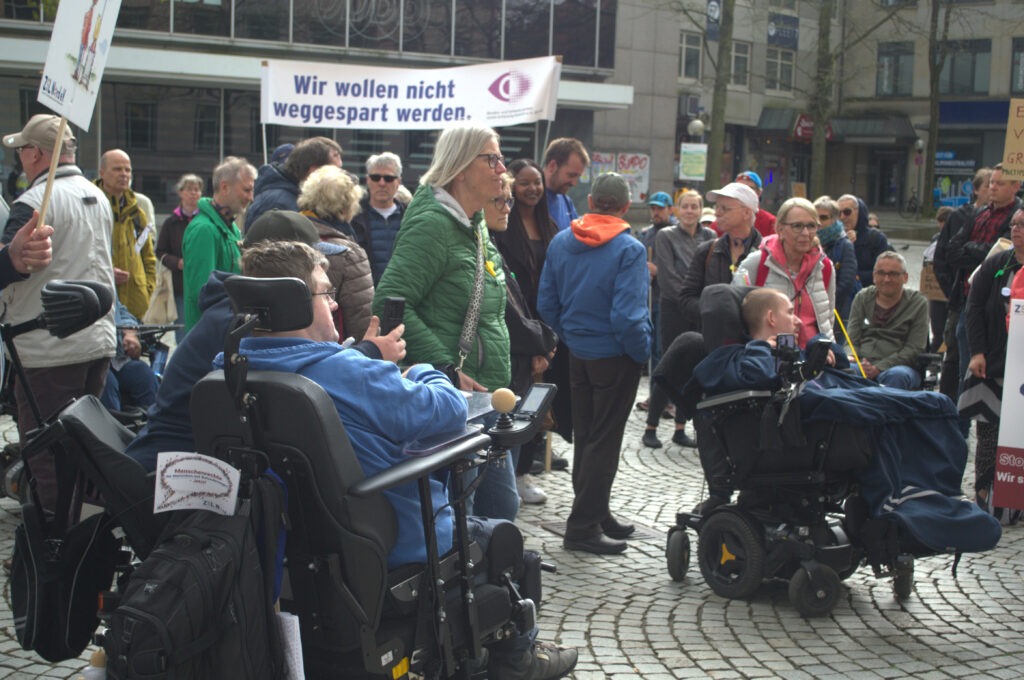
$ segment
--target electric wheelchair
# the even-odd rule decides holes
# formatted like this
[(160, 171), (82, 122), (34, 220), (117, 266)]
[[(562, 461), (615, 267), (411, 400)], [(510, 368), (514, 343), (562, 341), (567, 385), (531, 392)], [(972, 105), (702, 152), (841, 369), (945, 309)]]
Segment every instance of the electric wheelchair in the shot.
[[(226, 285), (238, 318), (225, 346), (225, 370), (212, 372), (195, 386), (190, 404), (197, 451), (229, 462), (242, 470), (242, 496), (248, 482), (269, 467), (286, 483), (288, 529), (280, 607), (299, 618), (306, 678), (486, 677), (487, 646), (533, 629), (541, 594), (541, 570), (554, 571), (523, 545), (522, 535), (512, 523), (502, 523), (493, 531), (486, 552), (468, 538), (463, 473), (533, 437), (553, 396), (554, 386), (541, 385), (523, 401), (532, 403), (530, 413), (510, 403), (489, 431), (471, 427), (379, 474), (366, 478), (331, 400), (320, 386), (298, 374), (248, 370), (238, 343), (250, 330), (287, 331), (307, 327), (312, 321), (312, 299), (306, 285), (296, 279), (253, 279), (234, 277)], [(33, 451), (55, 451), (61, 460), (73, 462), (77, 514), (83, 499), (103, 507), (102, 528), (125, 537), (115, 571), (120, 585), (157, 544), (168, 515), (152, 513), (155, 477), (123, 453), (132, 435), (93, 396), (71, 402), (38, 436)], [(395, 514), (383, 491), (410, 482), (418, 485), (428, 549), (427, 563), (387, 570), (387, 558), (396, 536)], [(429, 476), (449, 474), (449, 494), (455, 517), (454, 548), (446, 555), (437, 554)], [(78, 599), (93, 602), (89, 614), (95, 613), (96, 592)]]
[[(808, 383), (824, 371), (830, 344), (826, 340), (808, 347), (806, 353), (775, 349), (779, 389), (748, 389), (706, 396), (688, 375), (716, 347), (743, 342), (746, 334), (739, 309), (748, 289), (725, 285), (708, 286), (701, 297), (704, 337), (690, 337), (679, 344), (691, 356), (672, 362), (668, 374), (660, 369), (655, 375), (695, 416), (701, 462), (710, 488), (738, 492), (735, 502), (719, 497), (701, 504), (691, 512), (679, 512), (667, 535), (666, 558), (669, 574), (675, 581), (683, 581), (692, 555), (688, 529), (697, 533), (696, 559), (703, 578), (717, 595), (732, 599), (750, 598), (766, 580), (788, 581), (788, 595), (794, 607), (804, 616), (828, 615), (842, 594), (841, 582), (865, 563), (870, 564), (876, 577), (891, 577), (896, 598), (906, 599), (913, 590), (914, 558), (945, 552), (955, 553), (954, 572), (960, 553), (988, 549), (998, 541), (999, 532), (960, 495), (959, 488), (966, 459), (966, 446), (960, 441), (961, 458), (934, 462), (940, 482), (932, 488), (914, 489), (901, 498), (899, 489), (886, 498), (893, 512), (879, 512), (877, 499), (888, 493), (882, 473), (890, 463), (879, 459), (873, 425), (830, 419), (801, 419), (801, 395)], [(943, 530), (944, 513), (955, 518), (946, 528), (953, 534), (973, 531), (986, 537), (980, 540), (950, 538), (948, 543), (924, 542), (899, 513), (899, 505), (905, 502), (908, 508), (916, 502), (936, 515), (925, 519), (929, 529)], [(946, 426), (955, 430), (955, 409), (950, 402), (945, 412)], [(945, 399), (942, 395), (922, 393), (921, 399), (932, 404)], [(669, 374), (683, 367), (689, 372), (684, 376)], [(899, 460), (891, 464), (898, 482)]]

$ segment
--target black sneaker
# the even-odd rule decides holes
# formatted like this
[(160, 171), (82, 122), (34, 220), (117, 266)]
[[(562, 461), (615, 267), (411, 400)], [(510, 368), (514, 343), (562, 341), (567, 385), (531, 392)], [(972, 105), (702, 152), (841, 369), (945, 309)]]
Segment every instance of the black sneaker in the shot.
[(578, 650), (561, 648), (549, 643), (537, 642), (532, 649), (526, 652), (513, 663), (494, 658), (489, 665), (488, 680), (553, 680), (563, 677), (572, 671), (578, 660)]
[(697, 443), (694, 439), (687, 435), (684, 429), (677, 429), (673, 435), (672, 442), (683, 447), (696, 448)]
[(642, 440), (643, 445), (650, 448), (657, 449), (662, 447), (662, 443), (657, 435), (657, 431), (653, 429), (646, 429), (643, 435)]

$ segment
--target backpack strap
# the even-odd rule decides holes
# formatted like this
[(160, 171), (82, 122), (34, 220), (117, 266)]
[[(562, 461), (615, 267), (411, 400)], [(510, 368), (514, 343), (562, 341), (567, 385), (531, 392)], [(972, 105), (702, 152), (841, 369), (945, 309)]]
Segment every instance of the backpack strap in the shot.
[(766, 249), (760, 249), (760, 256), (754, 285), (757, 287), (763, 287), (767, 279), (769, 272), (766, 262), (768, 253)]

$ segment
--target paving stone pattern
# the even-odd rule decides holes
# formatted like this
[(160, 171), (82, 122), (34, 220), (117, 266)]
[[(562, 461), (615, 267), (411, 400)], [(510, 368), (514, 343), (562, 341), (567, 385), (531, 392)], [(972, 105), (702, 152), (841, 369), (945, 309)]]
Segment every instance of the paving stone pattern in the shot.
[[(545, 506), (525, 506), (519, 519), (529, 548), (540, 550), (559, 572), (545, 575), (545, 599), (539, 618), (542, 638), (577, 647), (581, 653), (575, 679), (774, 678), (797, 680), (816, 678), (1019, 678), (1024, 657), (1024, 526), (1006, 528), (1000, 545), (989, 553), (964, 556), (953, 579), (951, 555), (917, 560), (915, 592), (903, 604), (894, 600), (889, 579), (876, 580), (865, 566), (844, 582), (844, 593), (830, 616), (811, 620), (801, 618), (789, 603), (785, 584), (766, 584), (748, 601), (725, 600), (711, 593), (693, 562), (683, 583), (670, 580), (664, 559), (665, 535), (679, 509), (692, 507), (701, 497), (702, 477), (696, 451), (670, 444), (672, 424), (663, 420), (659, 433), (666, 446), (658, 451), (642, 447), (643, 413), (633, 412), (628, 426), (611, 507), (619, 516), (646, 529), (623, 555), (605, 557), (564, 551), (560, 537), (541, 526), (566, 519), (572, 502), (571, 474), (559, 471), (539, 476), (538, 483), (550, 496)], [(51, 666), (20, 650), (13, 633), (8, 585), (4, 579), (0, 615), (0, 680), (74, 678), (85, 665), (88, 652), (81, 659)], [(10, 555), (19, 510), (15, 502), (0, 499), (0, 555)], [(16, 436), (9, 420), (2, 418), (0, 432), (7, 442)], [(571, 458), (571, 447), (555, 436), (555, 451)], [(968, 464), (964, 490), (971, 494), (972, 463)], [(907, 259), (920, 263), (918, 248)], [(646, 379), (637, 398), (646, 396)]]

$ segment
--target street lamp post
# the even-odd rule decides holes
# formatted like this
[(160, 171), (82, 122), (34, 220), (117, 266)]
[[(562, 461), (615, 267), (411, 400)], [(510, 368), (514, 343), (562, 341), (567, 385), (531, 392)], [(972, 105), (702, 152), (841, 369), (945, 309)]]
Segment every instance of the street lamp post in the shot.
[(915, 158), (914, 162), (917, 167), (917, 171), (916, 192), (919, 196), (915, 212), (915, 220), (920, 218), (924, 197), (923, 187), (921, 185), (923, 160), (923, 151), (925, 144), (923, 140), (919, 138), (914, 142), (915, 152)]

